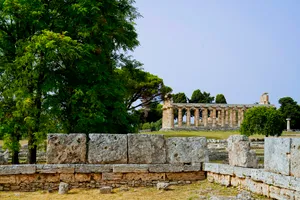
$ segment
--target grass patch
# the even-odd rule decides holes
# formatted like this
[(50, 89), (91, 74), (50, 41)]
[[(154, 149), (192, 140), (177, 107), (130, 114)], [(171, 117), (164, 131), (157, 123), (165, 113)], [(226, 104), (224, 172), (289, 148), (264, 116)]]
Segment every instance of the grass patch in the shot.
[[(26, 145), (28, 142), (28, 140), (20, 140), (21, 147), (22, 145)], [(3, 140), (0, 140), (0, 146), (3, 146), (4, 142)]]
[[(159, 131), (155, 132), (144, 132), (139, 134), (162, 134), (166, 137), (205, 137), (208, 139), (227, 139), (229, 136), (234, 135), (240, 134), (240, 132), (236, 131)], [(264, 138), (264, 136), (260, 135), (254, 135), (249, 138)]]
[[(32, 192), (0, 192), (0, 200), (14, 199), (19, 200), (19, 199), (28, 200), (38, 200), (42, 199), (46, 200), (50, 199), (73, 200), (82, 200), (80, 199), (89, 200), (99, 199), (104, 200), (119, 200), (123, 199), (132, 200), (159, 200), (166, 199), (173, 200), (190, 199), (192, 200), (197, 199), (201, 196), (209, 197), (213, 195), (228, 196), (234, 196), (238, 194), (238, 189), (230, 187), (228, 188), (217, 184), (209, 183), (206, 179), (205, 181), (201, 181), (189, 185), (179, 186), (170, 186), (171, 190), (165, 191), (159, 191), (154, 187), (148, 187), (132, 188), (128, 191), (120, 191), (120, 189), (114, 189), (112, 194), (100, 194), (98, 189), (94, 189), (90, 190), (82, 189), (74, 189), (70, 190), (69, 194), (63, 195), (58, 195), (57, 192), (52, 193), (48, 193), (44, 191)], [(268, 199), (263, 197), (258, 196), (254, 196), (255, 199)]]

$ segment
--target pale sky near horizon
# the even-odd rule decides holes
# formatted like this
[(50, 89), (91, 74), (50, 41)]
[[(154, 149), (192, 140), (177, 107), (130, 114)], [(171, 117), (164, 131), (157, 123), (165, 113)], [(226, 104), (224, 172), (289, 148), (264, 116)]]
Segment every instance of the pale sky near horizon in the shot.
[(195, 89), (209, 92), (214, 96), (219, 93), (224, 93), (228, 103), (237, 103), (244, 104), (258, 102), (261, 94), (265, 92), (269, 92), (271, 104), (278, 105), (278, 99), (289, 95), (300, 104), (300, 84), (297, 78), (300, 76), (300, 1), (294, 0), (283, 1), (279, 0), (189, 0), (185, 1), (173, 0), (136, 0), (136, 6), (143, 17), (138, 19), (136, 28), (139, 36), (140, 45), (133, 53), (134, 58), (143, 63), (145, 70), (162, 78), (165, 84), (173, 88), (173, 93), (184, 92), (189, 98)]

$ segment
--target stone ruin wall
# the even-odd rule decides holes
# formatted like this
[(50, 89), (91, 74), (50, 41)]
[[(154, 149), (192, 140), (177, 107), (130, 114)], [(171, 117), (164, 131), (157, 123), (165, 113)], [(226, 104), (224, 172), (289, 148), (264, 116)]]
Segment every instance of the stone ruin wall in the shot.
[[(245, 167), (248, 164), (252, 162), (253, 160), (248, 163), (244, 163), (245, 165), (241, 166), (242, 163), (236, 163), (245, 160), (243, 157), (244, 152), (240, 153), (240, 151), (234, 151), (235, 153), (234, 157), (230, 158), (229, 157), (230, 165), (211, 163), (204, 163), (203, 169), (207, 174), (208, 181), (221, 184), (228, 187), (232, 186), (247, 190), (270, 198), (282, 200), (296, 200), (300, 199), (300, 138), (265, 138), (265, 156), (264, 169), (260, 169)], [(244, 144), (239, 141), (236, 145), (242, 147)], [(253, 155), (247, 155), (249, 159)]]
[[(57, 190), (60, 182), (67, 182), (73, 188), (97, 188), (104, 186), (120, 187), (125, 186), (155, 186), (159, 181), (169, 182), (173, 184), (188, 184), (194, 181), (202, 180), (206, 178), (211, 182), (219, 183), (225, 186), (233, 186), (272, 198), (295, 200), (300, 199), (300, 138), (265, 138), (265, 158), (264, 169), (257, 169), (257, 159), (250, 148), (250, 142), (246, 137), (238, 135), (230, 137), (227, 142), (227, 148), (229, 155), (229, 165), (213, 163), (208, 163), (208, 153), (207, 142), (205, 138), (165, 138), (160, 135), (142, 135), (134, 134), (124, 135), (92, 134), (88, 136), (84, 134), (69, 135), (57, 134), (48, 135), (47, 161), (54, 164), (36, 165), (0, 165), (0, 190), (34, 191), (39, 190)], [(126, 144), (125, 148), (120, 144)]]
[(205, 174), (202, 169), (202, 163), (208, 162), (208, 154), (206, 138), (201, 137), (185, 138), (166, 138), (162, 135), (126, 134), (128, 135), (114, 134), (49, 134), (48, 139), (46, 160), (48, 164), (42, 165), (0, 165), (0, 190), (36, 191), (37, 190), (57, 190), (61, 181), (68, 183), (73, 188), (98, 188), (102, 186), (111, 186), (115, 187), (128, 186), (154, 186), (160, 181), (166, 181), (172, 184), (188, 184), (192, 182), (205, 179)]

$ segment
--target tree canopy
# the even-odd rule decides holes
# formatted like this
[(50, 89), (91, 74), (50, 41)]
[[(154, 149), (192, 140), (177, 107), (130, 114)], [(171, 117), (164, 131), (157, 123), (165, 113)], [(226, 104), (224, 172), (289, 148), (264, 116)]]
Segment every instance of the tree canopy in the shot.
[(242, 135), (250, 136), (251, 135), (258, 134), (268, 136), (280, 136), (285, 128), (285, 122), (282, 117), (281, 113), (276, 108), (261, 106), (257, 107), (254, 107), (246, 111), (245, 116), (240, 129)]
[(173, 94), (172, 97), (174, 103), (187, 103), (187, 99), (188, 99), (186, 95), (184, 95), (186, 94), (181, 92), (179, 93)]
[[(36, 163), (36, 150), (37, 144), (49, 130), (68, 133), (91, 132), (112, 132), (125, 133), (130, 132), (132, 125), (124, 102), (127, 97), (126, 87), (116, 70), (127, 52), (132, 50), (139, 44), (134, 21), (139, 15), (133, 4), (134, 0), (105, 0), (99, 1), (85, 0), (63, 1), (35, 0), (31, 1), (11, 0), (0, 0), (0, 80), (2, 88), (1, 95), (1, 105), (11, 105), (9, 109), (1, 111), (2, 120), (1, 129), (7, 137), (7, 141), (15, 141), (16, 145), (10, 148), (17, 150), (18, 134), (23, 134), (28, 138), (29, 154), (29, 163)], [(151, 83), (156, 84), (157, 78), (149, 75), (148, 79)], [(12, 128), (18, 121), (19, 128)], [(127, 58), (127, 62), (136, 62)], [(50, 128), (49, 124), (57, 124)]]
[(227, 102), (225, 96), (222, 94), (217, 94), (216, 97), (215, 103), (222, 104), (227, 104)]
[(281, 112), (284, 119), (285, 120), (288, 118), (292, 119), (291, 120), (291, 128), (294, 129), (300, 129), (300, 106), (296, 103), (298, 102), (294, 101), (291, 97), (284, 97), (280, 99), (279, 100), (279, 104), (281, 105), (279, 109), (280, 113)]
[(214, 97), (209, 95), (211, 94), (204, 91), (202, 94), (201, 90), (198, 89), (196, 90), (192, 93), (191, 100), (190, 98), (189, 103), (212, 103), (214, 101)]

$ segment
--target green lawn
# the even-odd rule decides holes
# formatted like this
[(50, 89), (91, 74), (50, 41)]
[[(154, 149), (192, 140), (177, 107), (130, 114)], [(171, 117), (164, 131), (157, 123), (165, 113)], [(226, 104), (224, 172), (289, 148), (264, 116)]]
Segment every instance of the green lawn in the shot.
[[(155, 132), (144, 132), (139, 134), (162, 134), (166, 137), (205, 137), (209, 139), (226, 139), (231, 135), (236, 135), (241, 133), (238, 131), (159, 131)], [(300, 133), (290, 132), (284, 132), (282, 136), (285, 137), (300, 137)], [(262, 135), (252, 135), (254, 136), (250, 136), (250, 138), (264, 138), (264, 136)]]
[[(159, 131), (157, 132), (144, 132), (139, 134), (162, 134), (166, 137), (205, 137), (209, 139), (226, 139), (231, 135), (241, 134), (237, 131)], [(263, 136), (261, 135), (253, 135), (255, 136), (251, 136), (251, 138), (263, 138)]]

